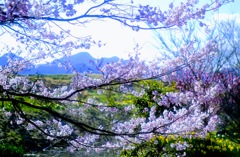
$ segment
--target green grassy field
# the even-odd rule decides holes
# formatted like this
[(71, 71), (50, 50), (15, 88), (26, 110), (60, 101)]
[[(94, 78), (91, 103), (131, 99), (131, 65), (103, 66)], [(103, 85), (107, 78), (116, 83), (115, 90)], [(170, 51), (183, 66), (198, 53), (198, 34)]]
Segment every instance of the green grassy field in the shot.
[[(42, 80), (47, 84), (45, 85), (48, 85), (52, 87), (56, 87), (58, 85), (69, 85), (71, 82), (71, 80), (74, 75), (72, 74), (66, 74), (62, 75), (31, 75), (27, 76), (31, 81)], [(92, 78), (101, 78), (101, 75), (99, 74), (89, 74), (87, 75), (91, 77)]]

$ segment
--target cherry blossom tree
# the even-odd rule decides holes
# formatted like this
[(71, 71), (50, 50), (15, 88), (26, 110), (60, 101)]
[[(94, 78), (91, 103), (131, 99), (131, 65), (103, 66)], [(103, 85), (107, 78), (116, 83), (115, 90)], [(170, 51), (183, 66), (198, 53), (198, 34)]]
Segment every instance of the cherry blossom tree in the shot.
[[(206, 134), (215, 130), (227, 137), (238, 143), (237, 137), (240, 137), (236, 131), (239, 126), (239, 81), (240, 83), (238, 63), (239, 65), (239, 36), (238, 34), (239, 24), (234, 21), (223, 21), (212, 26), (212, 30), (208, 28), (206, 33), (200, 29), (192, 23), (186, 26), (166, 32), (161, 33), (161, 31), (156, 30), (155, 33), (158, 44), (156, 46), (163, 55), (159, 60), (168, 60), (181, 58), (186, 63), (186, 67), (178, 70), (170, 74), (163, 77), (166, 81), (170, 80), (176, 83), (177, 92), (175, 91), (164, 92), (155, 87), (155, 90), (150, 90), (153, 94), (152, 99), (158, 104), (153, 106), (145, 105), (150, 104), (140, 99), (140, 104), (147, 107), (143, 111), (150, 111), (149, 116), (149, 121), (145, 125), (150, 126), (154, 126), (156, 130), (165, 129), (168, 133), (181, 134), (182, 137), (205, 137)], [(189, 62), (191, 57), (198, 55), (202, 46), (206, 44), (211, 39), (215, 44), (215, 51), (198, 60), (194, 60), (194, 62)], [(157, 144), (152, 144), (153, 147), (159, 148), (159, 144), (155, 137), (157, 134), (149, 134), (144, 136), (150, 144), (151, 139), (155, 139)], [(190, 144), (185, 143), (184, 145), (179, 145), (175, 148), (180, 152), (186, 151), (186, 147), (194, 147)], [(166, 128), (159, 124), (164, 116), (170, 121)], [(144, 149), (147, 143), (143, 143), (143, 147), (139, 146), (132, 153), (137, 150), (141, 153), (141, 149), (147, 154), (149, 150)], [(167, 150), (163, 148), (155, 152), (163, 155)], [(186, 111), (174, 118), (179, 111)], [(185, 120), (183, 113), (188, 115)], [(173, 119), (180, 120), (173, 123)], [(163, 117), (159, 116), (159, 112), (162, 113)], [(163, 111), (162, 107), (169, 109)], [(185, 50), (180, 46), (185, 45)], [(150, 92), (146, 92), (148, 96)]]
[[(104, 65), (95, 65), (101, 76), (97, 78), (92, 77), (87, 74), (74, 71), (69, 64), (64, 67), (70, 68), (74, 73), (70, 84), (60, 85), (54, 87), (47, 85), (45, 81), (38, 77), (31, 79), (16, 74), (24, 68), (29, 68), (30, 63), (40, 59), (44, 59), (48, 57), (55, 57), (60, 54), (70, 56), (73, 49), (88, 48), (94, 45), (102, 46), (100, 41), (96, 41), (90, 37), (77, 36), (71, 32), (71, 27), (80, 27), (95, 20), (112, 20), (120, 23), (134, 31), (145, 30), (177, 28), (185, 25), (191, 20), (197, 20), (200, 25), (204, 25), (204, 19), (206, 12), (218, 9), (221, 5), (231, 2), (230, 0), (217, 0), (199, 7), (198, 0), (189, 0), (178, 5), (171, 3), (166, 11), (154, 6), (140, 4), (136, 1), (120, 2), (113, 0), (100, 1), (96, 0), (83, 1), (77, 0), (73, 1), (57, 0), (42, 1), (26, 0), (9, 0), (0, 5), (0, 22), (2, 36), (9, 34), (13, 36), (19, 45), (17, 49), (7, 44), (4, 50), (15, 51), (19, 54), (27, 54), (28, 57), (24, 60), (9, 58), (7, 66), (1, 67), (0, 74), (0, 91), (3, 117), (9, 119), (9, 123), (17, 127), (24, 127), (29, 136), (41, 136), (52, 144), (64, 141), (70, 151), (78, 150), (83, 148), (88, 150), (94, 149), (98, 151), (108, 148), (123, 149), (132, 149), (132, 143), (140, 143), (160, 134), (172, 134), (188, 136), (188, 132), (197, 131), (196, 136), (204, 137), (207, 132), (214, 131), (220, 120), (216, 114), (218, 107), (218, 101), (224, 93), (238, 85), (239, 81), (232, 81), (229, 87), (225, 88), (224, 84), (215, 81), (210, 85), (205, 86), (201, 80), (195, 79), (185, 86), (185, 80), (174, 80), (173, 72), (186, 68), (191, 71), (190, 65), (196, 64), (200, 65), (209, 56), (213, 56), (218, 50), (217, 43), (212, 39), (199, 46), (197, 52), (195, 42), (193, 41), (179, 47), (180, 53), (185, 55), (163, 61), (157, 60), (147, 63), (139, 59), (138, 54), (130, 57), (127, 63), (117, 62)], [(142, 98), (150, 88), (146, 85), (138, 85), (141, 81), (160, 78), (164, 81), (177, 82), (177, 92), (169, 92), (164, 94), (158, 91), (152, 91), (153, 100), (156, 105), (146, 108), (145, 112), (149, 112), (148, 116), (137, 116), (136, 107), (131, 100), (132, 97)], [(117, 95), (111, 102), (109, 98), (103, 101), (101, 97), (107, 92), (111, 92), (112, 96)], [(161, 114), (155, 114), (157, 105), (164, 107)], [(96, 95), (89, 94), (87, 98), (81, 98), (84, 92), (93, 91)], [(190, 79), (187, 74), (185, 79)], [(231, 80), (236, 80), (234, 75)], [(89, 6), (86, 10), (85, 5)], [(192, 50), (196, 53), (191, 54)]]
[[(160, 50), (163, 59), (168, 59), (175, 58), (179, 56), (185, 56), (196, 53), (200, 47), (204, 44), (210, 40), (214, 40), (218, 45), (219, 51), (213, 56), (209, 56), (208, 60), (207, 60), (202, 64), (203, 66), (195, 65), (203, 71), (210, 71), (214, 72), (219, 71), (226, 68), (238, 69), (239, 59), (239, 32), (238, 34), (239, 27), (239, 23), (235, 20), (226, 19), (219, 22), (217, 19), (214, 19), (210, 22), (215, 24), (211, 25), (207, 24), (207, 27), (198, 26), (197, 22), (192, 22), (185, 26), (178, 29), (162, 32), (154, 29), (154, 34), (156, 37), (156, 42), (155, 47)], [(196, 50), (188, 53), (181, 53), (180, 49), (181, 45), (187, 45), (192, 42), (195, 42), (196, 46)], [(207, 67), (205, 66), (207, 63)]]
[[(206, 74), (209, 76), (216, 77), (216, 75), (223, 75), (222, 78), (218, 77), (219, 81), (224, 82), (228, 79), (227, 75), (231, 76), (233, 73), (237, 76), (239, 76), (239, 23), (235, 20), (228, 20), (228, 19), (218, 22), (214, 19), (215, 24), (210, 26), (206, 29), (207, 28), (198, 28), (195, 24), (197, 23), (192, 23), (186, 27), (183, 27), (177, 30), (169, 32), (168, 33), (169, 38), (163, 38), (163, 35), (159, 31), (155, 31), (156, 38), (159, 44), (160, 45), (156, 45), (157, 48), (162, 50), (162, 56), (166, 59), (189, 55), (191, 55), (188, 53), (193, 53), (197, 52), (201, 44), (211, 39), (217, 43), (218, 51), (216, 51), (216, 54), (210, 55), (203, 60), (202, 60), (200, 64), (196, 62), (195, 64), (188, 65), (189, 70), (190, 74), (189, 78), (195, 79), (194, 78), (202, 79), (200, 77), (206, 79)], [(187, 53), (181, 53), (181, 50), (177, 49), (183, 44), (187, 44), (195, 40), (196, 45), (196, 49), (194, 51)], [(188, 74), (184, 72), (180, 76), (182, 77)], [(229, 112), (229, 116), (233, 115)], [(227, 106), (227, 102), (224, 106), (225, 107)], [(189, 82), (193, 80), (188, 79)], [(214, 82), (213, 80), (208, 82)], [(185, 84), (187, 81), (185, 79)], [(201, 71), (201, 74), (198, 72)], [(227, 84), (224, 85), (227, 86)]]

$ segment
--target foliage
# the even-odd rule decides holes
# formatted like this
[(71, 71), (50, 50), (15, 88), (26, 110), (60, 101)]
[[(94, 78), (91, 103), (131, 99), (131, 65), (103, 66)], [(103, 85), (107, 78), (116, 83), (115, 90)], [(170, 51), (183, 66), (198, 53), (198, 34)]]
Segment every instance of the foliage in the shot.
[[(22, 118), (19, 117), (17, 113), (13, 109), (11, 104), (5, 103), (6, 108), (2, 108), (1, 111), (1, 124), (0, 128), (1, 132), (1, 137), (0, 141), (2, 144), (4, 149), (8, 150), (8, 148), (10, 152), (11, 148), (15, 151), (15, 149), (20, 151), (38, 151), (49, 145), (52, 142), (47, 142), (39, 132), (31, 133), (27, 128), (26, 123), (24, 123)], [(28, 114), (36, 115), (35, 114), (40, 115), (35, 112), (31, 110), (27, 109)]]
[(148, 157), (157, 156), (155, 157), (162, 156), (171, 156), (182, 155), (191, 157), (210, 156), (228, 156), (235, 157), (239, 156), (240, 152), (240, 147), (239, 143), (232, 142), (232, 141), (224, 137), (219, 136), (215, 134), (210, 134), (210, 133), (204, 138), (194, 137), (194, 132), (190, 135), (190, 138), (186, 138), (176, 135), (171, 135), (167, 136), (161, 135), (153, 138), (148, 142), (141, 143), (141, 144), (136, 146), (135, 149), (131, 150), (126, 150), (121, 153), (121, 157), (136, 157), (134, 156)]
[[(134, 100), (134, 104), (137, 109), (136, 114), (140, 116), (149, 117), (149, 113), (148, 111), (154, 106), (156, 107), (156, 111), (155, 116), (160, 116), (166, 108), (167, 107), (158, 105), (155, 100), (157, 99), (155, 95), (153, 93), (155, 92), (160, 93), (164, 95), (168, 92), (172, 92), (176, 91), (176, 87), (174, 83), (171, 83), (171, 85), (165, 85), (162, 81), (158, 80), (145, 80), (147, 81), (142, 81), (138, 83), (139, 88), (143, 88), (144, 89), (144, 93), (141, 97), (137, 97), (133, 98)], [(170, 108), (173, 107), (172, 105)]]
[(10, 156), (19, 157), (23, 156), (25, 152), (23, 148), (23, 147), (18, 145), (18, 146), (10, 144), (2, 143), (0, 146), (0, 156), (3, 157), (8, 157)]

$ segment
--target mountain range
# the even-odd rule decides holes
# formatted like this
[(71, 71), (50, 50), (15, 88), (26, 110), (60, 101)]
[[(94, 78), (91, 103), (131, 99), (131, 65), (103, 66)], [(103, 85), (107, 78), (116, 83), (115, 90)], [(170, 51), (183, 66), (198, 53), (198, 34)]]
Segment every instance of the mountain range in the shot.
[[(58, 66), (60, 62), (62, 65), (70, 63), (75, 70), (79, 72), (87, 72), (98, 73), (97, 69), (96, 71), (96, 66), (98, 65), (102, 65), (113, 62), (117, 62), (121, 59), (115, 56), (110, 58), (105, 58), (97, 59), (93, 57), (87, 52), (81, 52), (68, 57), (63, 57), (59, 59), (57, 59), (49, 63), (44, 64), (40, 64), (36, 66), (32, 65), (33, 68), (29, 69), (23, 69), (19, 74), (29, 75), (38, 74), (48, 75), (51, 74), (72, 74), (72, 69), (67, 69)], [(0, 65), (3, 66), (7, 65), (8, 56), (11, 58), (15, 58), (19, 60), (23, 60), (23, 58), (16, 55), (12, 53), (7, 53), (0, 57)]]

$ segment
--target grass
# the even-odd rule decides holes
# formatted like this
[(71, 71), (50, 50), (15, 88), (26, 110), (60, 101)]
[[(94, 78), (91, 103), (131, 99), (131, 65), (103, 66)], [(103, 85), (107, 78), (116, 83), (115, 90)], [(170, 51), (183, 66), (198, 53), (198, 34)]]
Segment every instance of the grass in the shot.
[(72, 75), (28, 75), (30, 76), (26, 76), (32, 81), (39, 80), (43, 80), (46, 84), (50, 86), (55, 85), (55, 86), (60, 84), (63, 85), (67, 85), (71, 83), (71, 78), (74, 76)]
[[(53, 86), (60, 85), (69, 85), (71, 83), (72, 77), (75, 75), (71, 74), (63, 74), (59, 75), (31, 75), (27, 76), (31, 81), (38, 80), (43, 80), (46, 84), (50, 86), (55, 85)], [(101, 75), (99, 74), (89, 74), (87, 75), (91, 77), (92, 78), (101, 78)]]

